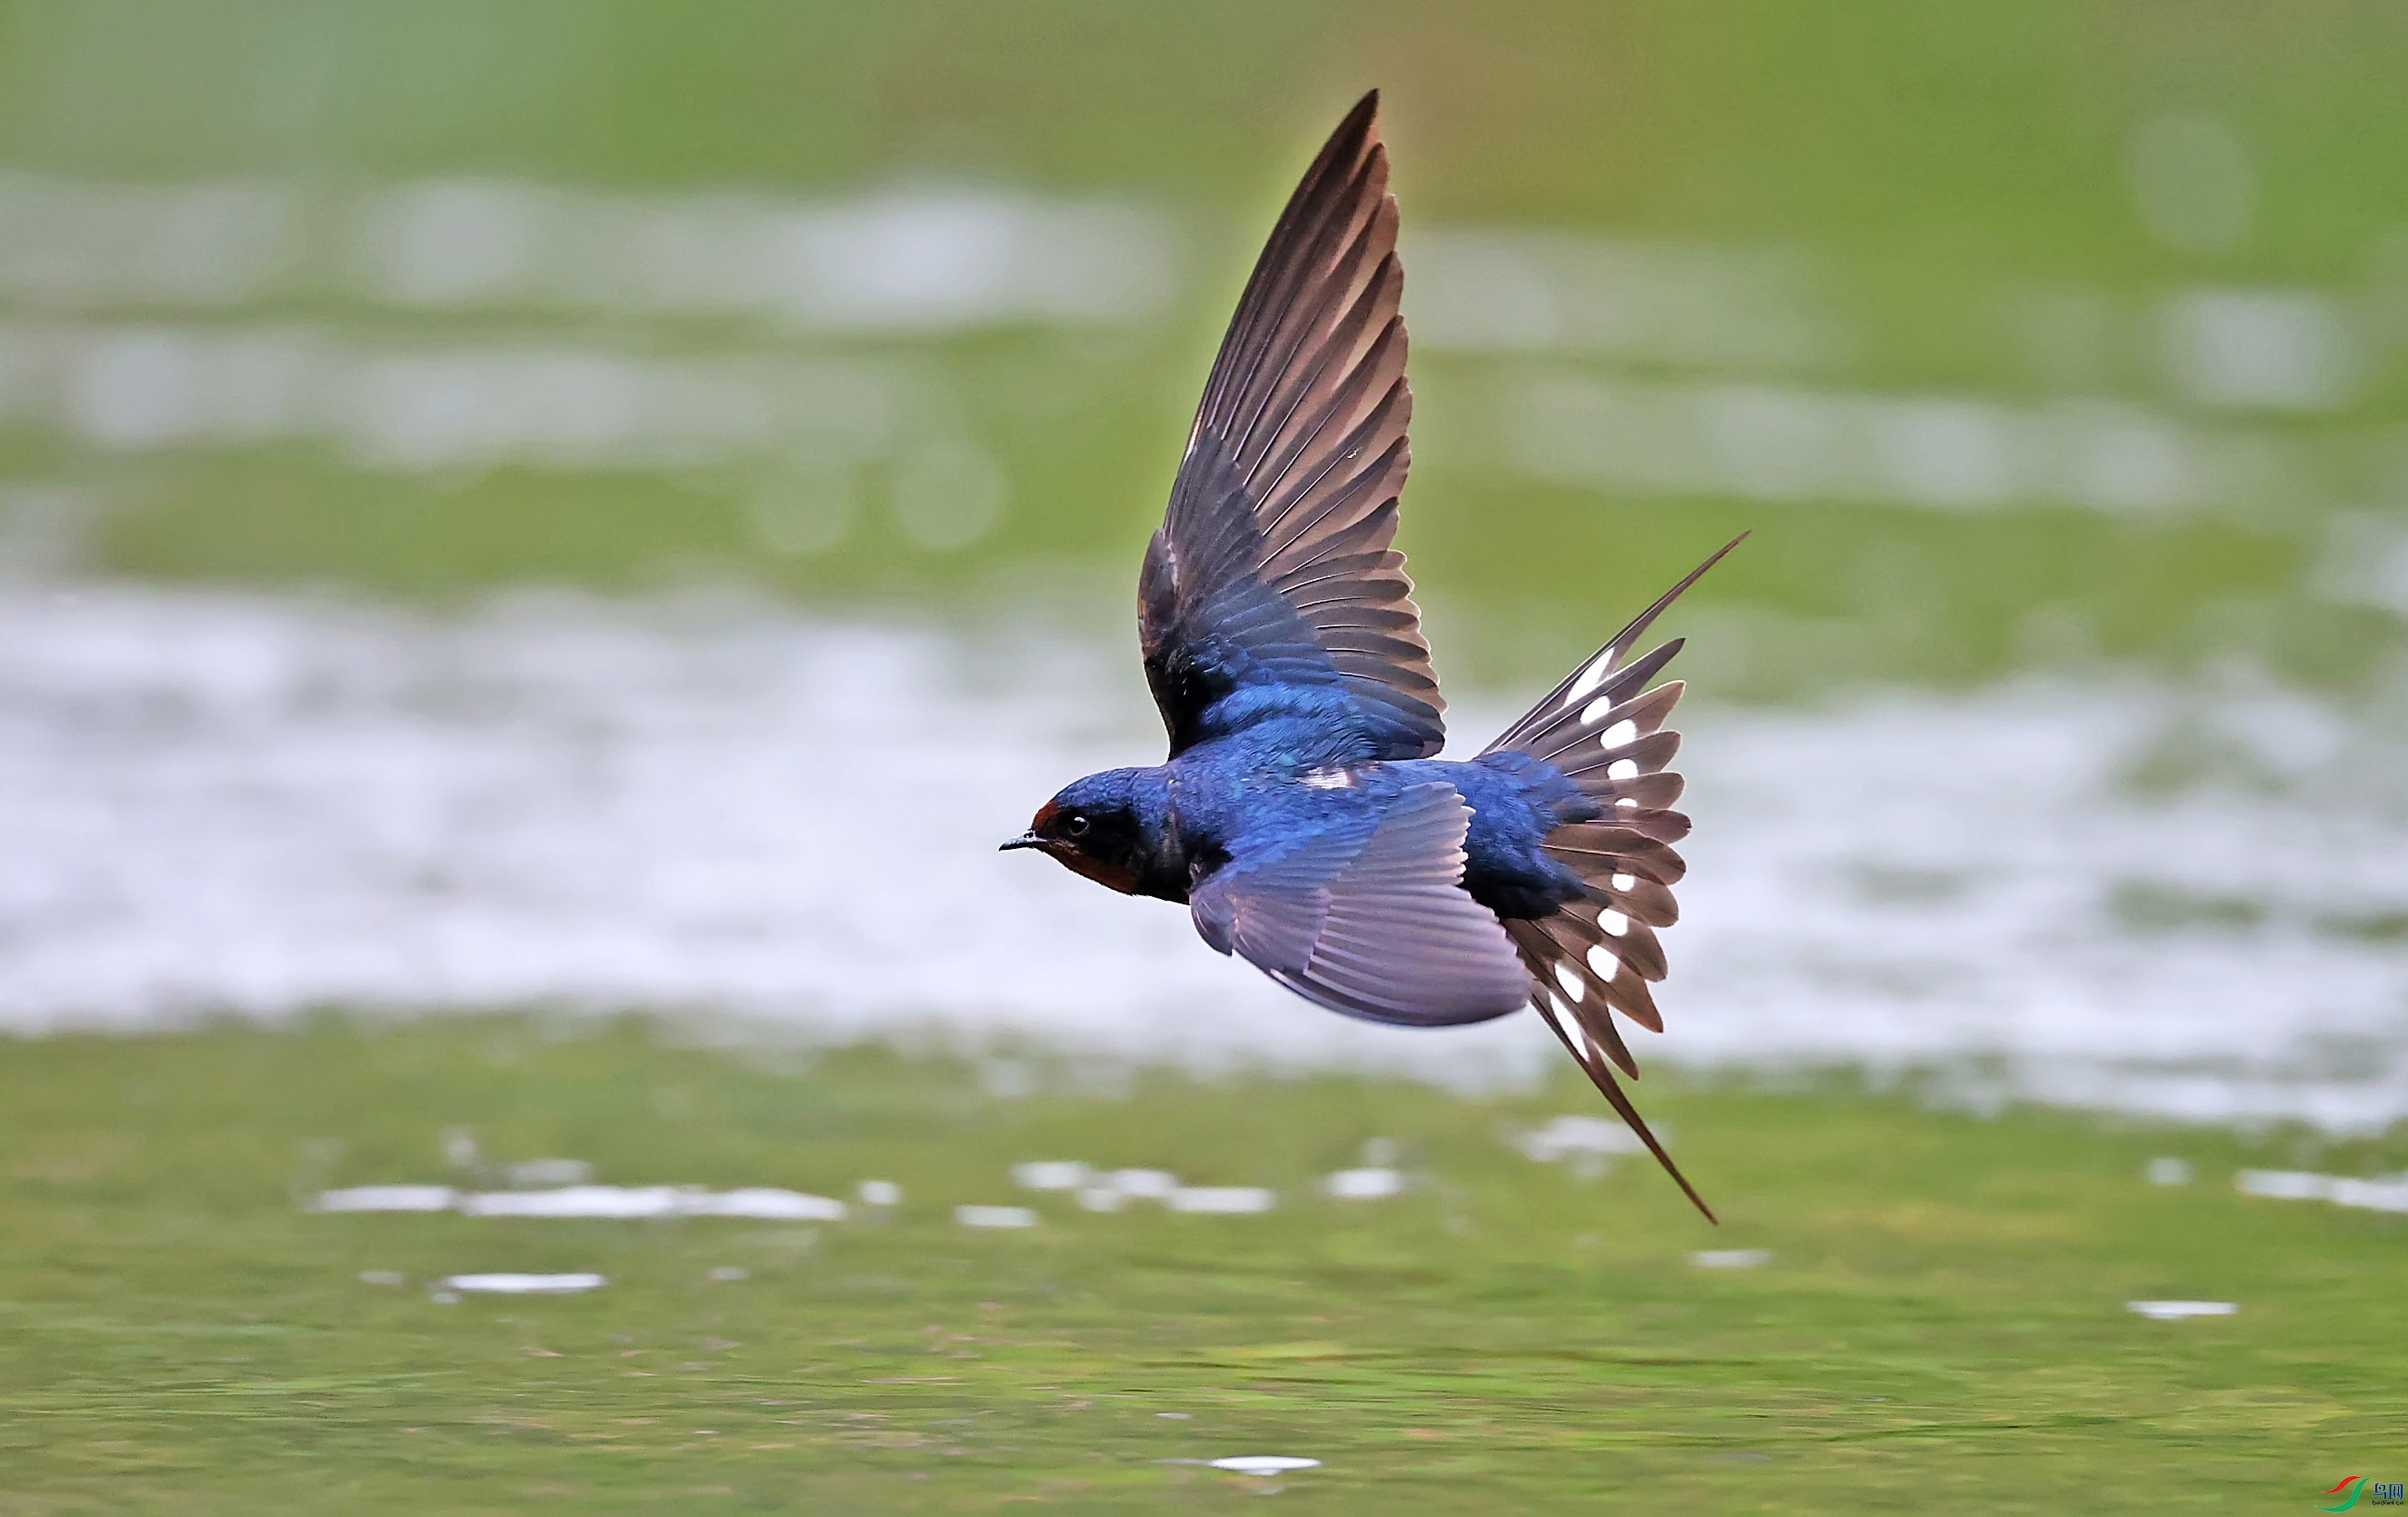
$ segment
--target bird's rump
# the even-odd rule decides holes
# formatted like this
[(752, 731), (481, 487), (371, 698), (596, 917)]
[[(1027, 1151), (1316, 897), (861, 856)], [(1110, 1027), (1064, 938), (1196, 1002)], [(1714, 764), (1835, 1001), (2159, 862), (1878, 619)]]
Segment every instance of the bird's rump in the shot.
[(1461, 889), (1470, 810), (1453, 785), (1437, 782), (1411, 786), (1380, 810), (1351, 813), (1274, 850), (1232, 859), (1196, 888), (1190, 907), (1199, 935), (1222, 952), (1236, 952), (1283, 985), (1326, 1008), (1370, 1021), (1435, 1027), (1486, 1020), (1520, 1009), (1527, 996), (1528, 977), (1498, 918)]
[(1443, 745), (1442, 706), (1400, 553), (1392, 549), (1398, 496), (1409, 466), (1406, 332), (1398, 309), (1403, 277), (1396, 254), (1397, 209), (1387, 192), (1387, 157), (1376, 129), (1377, 93), (1365, 96), (1331, 136), (1292, 195), (1253, 272), (1207, 383), (1164, 522), (1147, 551), (1140, 585), (1140, 640), (1150, 686), (1161, 709), (1174, 756), (1201, 740), (1240, 729), (1265, 713), (1310, 710), (1351, 728), (1364, 758), (1404, 759), (1432, 755)]

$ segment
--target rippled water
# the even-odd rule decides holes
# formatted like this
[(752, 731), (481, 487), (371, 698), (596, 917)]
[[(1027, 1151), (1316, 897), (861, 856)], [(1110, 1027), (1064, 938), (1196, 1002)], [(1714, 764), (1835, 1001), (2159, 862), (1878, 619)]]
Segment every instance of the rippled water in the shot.
[[(927, 1029), (983, 1044), (1023, 1035), (1082, 1056), (1393, 1067), (1457, 1081), (1524, 1079), (1560, 1054), (1531, 1018), (1438, 1034), (1364, 1027), (1315, 1010), (1200, 945), (1179, 909), (1110, 895), (1037, 859), (993, 851), (1061, 780), (1094, 766), (1152, 760), (1160, 745), (1129, 649), (1010, 624), (970, 637), (910, 624), (816, 618), (741, 595), (637, 601), (521, 594), (452, 618), (269, 595), (93, 583), (0, 590), (0, 1021), (16, 1029), (140, 1025), (215, 1009), (275, 1017), (330, 1003), (423, 1010), (521, 1004), (699, 1009), (790, 1023), (820, 1038)], [(2408, 701), (2351, 712), (2246, 680), (2181, 691), (2111, 673), (2086, 680), (2027, 679), (1964, 694), (1877, 691), (1808, 710), (1699, 708), (1687, 721), (1694, 837), (1662, 1038), (1642, 1039), (1641, 1059), (1692, 1066), (1938, 1068), (1968, 1102), (2025, 1096), (2221, 1121), (2295, 1117), (2344, 1131), (2408, 1116)], [(1458, 700), (1456, 732), (1479, 737), (1510, 714), (1502, 701)]]

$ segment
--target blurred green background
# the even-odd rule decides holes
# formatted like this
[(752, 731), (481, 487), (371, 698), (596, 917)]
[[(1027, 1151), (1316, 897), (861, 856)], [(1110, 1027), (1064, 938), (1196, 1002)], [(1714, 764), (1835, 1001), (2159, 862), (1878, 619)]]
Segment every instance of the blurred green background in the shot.
[[(1324, 1456), (1319, 1510), (1590, 1509), (1603, 1491), (1663, 1510), (2117, 1510), (2310, 1499), (2350, 1470), (2396, 1481), (2408, 1091), (2408, 8), (2373, 3), (1330, 4), (0, 3), (0, 1334), (33, 1346), (0, 1367), (0, 1511), (896, 1510), (1236, 1499), (1204, 1455)], [(1321, 136), (1369, 86), (1385, 92), (1418, 398), (1403, 532), (1451, 693), (1541, 684), (1733, 533), (1755, 533), (1681, 612), (1698, 712), (1689, 912), (1643, 1098), (1727, 1224), (1712, 1233), (1639, 1161), (1550, 1168), (1507, 1146), (1526, 1123), (1600, 1109), (1569, 1070), (1472, 1091), (1482, 1033), (1391, 1059), (1202, 952), (1183, 923), (987, 852), (1052, 785), (1140, 740), (1129, 593), (1214, 347), (1261, 237)], [(503, 1182), (494, 1161), (579, 1159), (608, 1183), (906, 1187), (823, 1228), (311, 1213), (321, 1185)], [(1264, 1217), (1085, 1211), (1010, 1181), (1025, 1158), (1149, 1166), (1281, 1193)], [(607, 1271), (590, 1295), (446, 1300), (455, 1270)], [(1388, 1201), (1325, 1195), (1330, 1169), (1397, 1164)], [(1036, 1200), (1027, 1230), (957, 1226), (953, 1206)], [(2158, 1323), (2126, 1303), (2199, 1298), (2238, 1313)], [(997, 1086), (1024, 1034), (1060, 1077)]]
[[(1383, 87), (1404, 222), (1418, 420), (1405, 538), (1458, 676), (1529, 678), (1742, 527), (1760, 537), (1698, 593), (1718, 622), (1698, 677), (1724, 694), (1775, 694), (1839, 677), (1959, 680), (2102, 656), (2184, 669), (2238, 655), (2309, 683), (2362, 687), (2390, 666), (2408, 604), (2408, 18), (2383, 5), (124, 5), (0, 6), (0, 478), (64, 488), (99, 565), (150, 576), (346, 584), (427, 596), (533, 579), (624, 586), (735, 576), (820, 597), (924, 603), (1053, 587), (1117, 616), (1221, 325), (1269, 218), (1321, 135), (1363, 87)], [(359, 418), (418, 408), (418, 432)]]

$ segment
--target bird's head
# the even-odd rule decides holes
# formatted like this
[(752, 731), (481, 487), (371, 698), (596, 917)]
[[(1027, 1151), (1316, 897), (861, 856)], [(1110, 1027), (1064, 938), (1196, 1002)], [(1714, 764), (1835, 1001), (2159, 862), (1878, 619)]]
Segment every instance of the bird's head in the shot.
[(1064, 788), (1038, 810), (1027, 831), (1001, 845), (1004, 850), (1033, 849), (1045, 852), (1073, 871), (1122, 894), (1138, 894), (1143, 871), (1157, 848), (1159, 826), (1153, 823), (1150, 787), (1142, 782), (1151, 771), (1113, 770), (1087, 776)]

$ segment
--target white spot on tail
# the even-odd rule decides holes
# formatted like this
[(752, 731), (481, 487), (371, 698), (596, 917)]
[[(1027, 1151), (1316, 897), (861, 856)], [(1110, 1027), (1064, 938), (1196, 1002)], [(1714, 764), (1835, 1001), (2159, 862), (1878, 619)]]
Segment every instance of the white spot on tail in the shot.
[(1598, 912), (1598, 927), (1609, 936), (1617, 937), (1627, 935), (1629, 925), (1629, 920), (1626, 914), (1618, 910), (1608, 909)]
[(1555, 976), (1565, 995), (1574, 1002), (1578, 1002), (1583, 996), (1584, 988), (1584, 981), (1576, 969), (1570, 963), (1559, 961), (1554, 966)]
[(1589, 950), (1586, 955), (1588, 966), (1602, 980), (1612, 981), (1621, 971), (1621, 963), (1617, 955), (1602, 945), (1596, 945)]
[(1637, 881), (1635, 875), (1625, 873), (1617, 873), (1611, 877), (1611, 887), (1617, 891), (1628, 891), (1634, 887)]
[(1564, 705), (1567, 709), (1579, 704), (1599, 686), (1612, 670), (1620, 656), (1618, 647), (1609, 645), (1582, 671), (1568, 694)]
[(1637, 778), (1640, 772), (1638, 764), (1633, 760), (1625, 758), (1613, 761), (1607, 768), (1609, 780), (1625, 780)]
[(1577, 1047), (1584, 1040), (1586, 1036), (1570, 1006), (1562, 996), (1550, 995), (1547, 1010), (1567, 1038)]
[(1639, 734), (1635, 722), (1627, 718), (1614, 723), (1599, 735), (1598, 741), (1601, 746), (1608, 749), (1615, 748), (1635, 740)]

